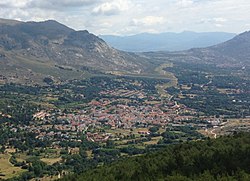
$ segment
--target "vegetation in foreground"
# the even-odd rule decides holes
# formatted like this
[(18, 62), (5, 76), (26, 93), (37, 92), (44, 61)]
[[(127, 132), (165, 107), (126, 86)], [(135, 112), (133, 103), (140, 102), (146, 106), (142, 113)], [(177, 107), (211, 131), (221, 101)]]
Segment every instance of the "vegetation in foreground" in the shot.
[(250, 133), (242, 133), (232, 136), (226, 136), (215, 140), (209, 139), (205, 141), (193, 142), (189, 142), (181, 144), (169, 146), (163, 150), (153, 153), (145, 154), (147, 155), (133, 157), (108, 165), (102, 166), (79, 175), (71, 175), (62, 179), (62, 181), (94, 180), (141, 180), (184, 180), (202, 180), (243, 180), (241, 181), (250, 180)]

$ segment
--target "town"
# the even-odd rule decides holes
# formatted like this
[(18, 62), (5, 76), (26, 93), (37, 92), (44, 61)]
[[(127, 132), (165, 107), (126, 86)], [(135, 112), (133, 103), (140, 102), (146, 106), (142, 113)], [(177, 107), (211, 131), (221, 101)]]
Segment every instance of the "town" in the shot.
[[(111, 154), (111, 161), (127, 155), (135, 155), (147, 152), (152, 149), (157, 149), (169, 144), (175, 144), (187, 141), (205, 139), (208, 137), (215, 138), (221, 135), (230, 134), (234, 131), (245, 130), (249, 130), (249, 118), (234, 119), (224, 115), (205, 114), (198, 110), (190, 107), (189, 104), (183, 104), (181, 97), (188, 95), (188, 92), (193, 90), (185, 85), (181, 85), (182, 92), (176, 96), (173, 87), (166, 90), (170, 97), (162, 98), (161, 92), (156, 88), (160, 85), (165, 84), (170, 80), (164, 79), (136, 78), (117, 76), (118, 77), (95, 77), (81, 81), (72, 81), (65, 84), (46, 86), (22, 86), (14, 84), (6, 84), (0, 87), (2, 94), (3, 104), (0, 115), (1, 121), (2, 135), (6, 135), (1, 140), (3, 146), (1, 148), (2, 153), (11, 154), (11, 159), (14, 165), (19, 166), (23, 172), (28, 168), (32, 155), (36, 155), (36, 161), (31, 161), (32, 165), (42, 162), (59, 170), (60, 175), (64, 172), (72, 171), (76, 173), (79, 169), (75, 162), (73, 168), (66, 165), (76, 159), (74, 155), (79, 155), (88, 160), (98, 160), (89, 165), (108, 162), (107, 154)], [(59, 172), (52, 172), (48, 175), (57, 175)], [(62, 163), (64, 167), (60, 166)]]

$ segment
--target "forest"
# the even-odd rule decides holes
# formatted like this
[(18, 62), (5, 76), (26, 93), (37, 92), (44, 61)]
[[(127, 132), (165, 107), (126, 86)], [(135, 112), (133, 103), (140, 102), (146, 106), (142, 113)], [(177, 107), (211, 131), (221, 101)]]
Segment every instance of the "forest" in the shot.
[[(117, 133), (119, 140), (112, 138), (106, 142), (93, 142), (88, 140), (85, 133), (68, 130), (58, 130), (55, 125), (62, 125), (67, 127), (70, 123), (63, 119), (56, 119), (61, 115), (71, 113), (75, 115), (81, 114), (80, 110), (88, 110), (93, 107), (98, 111), (98, 106), (88, 104), (95, 101), (108, 100), (119, 100), (130, 99), (127, 105), (131, 105), (141, 111), (149, 107), (148, 111), (154, 111), (160, 108), (171, 113), (174, 102), (160, 104), (160, 99), (155, 85), (167, 83), (169, 80), (145, 78), (121, 77), (92, 77), (92, 78), (80, 81), (71, 81), (66, 84), (45, 86), (37, 86), (33, 87), (15, 84), (7, 84), (0, 86), (0, 117), (0, 146), (0, 152), (11, 164), (11, 168), (21, 169), (21, 172), (13, 176), (10, 180), (52, 179), (57, 178), (59, 174), (67, 180), (217, 180), (249, 180), (249, 140), (250, 134), (244, 134), (211, 140), (197, 131), (198, 127), (192, 126), (201, 123), (208, 124), (198, 117), (194, 119), (180, 121), (176, 124), (170, 124), (164, 128), (158, 125), (152, 125), (148, 126), (149, 135), (140, 135), (138, 131), (146, 125), (135, 124), (136, 128), (129, 129), (129, 134), (125, 134), (128, 130), (120, 129)], [(215, 86), (205, 89), (198, 83), (189, 86), (187, 84), (176, 87), (171, 87), (166, 90), (173, 96), (173, 100), (210, 115), (220, 115), (220, 111), (230, 110), (231, 116), (243, 116), (249, 112), (239, 115), (239, 111), (248, 109), (248, 103), (232, 102), (231, 95), (234, 100), (238, 95), (240, 100), (244, 94), (230, 95), (219, 92)], [(116, 136), (110, 126), (105, 125), (100, 128), (89, 127), (89, 133), (111, 133)], [(135, 96), (128, 97), (122, 91), (118, 94), (112, 94), (107, 92), (119, 92), (120, 90), (137, 92), (146, 96), (142, 98)], [(33, 115), (42, 110), (47, 111), (51, 116), (45, 116), (44, 120), (33, 120)], [(52, 132), (52, 136), (37, 137), (43, 133), (48, 134)], [(16, 149), (14, 153), (6, 153), (9, 148)], [(35, 131), (27, 131), (27, 126), (31, 128), (36, 127)], [(5, 171), (1, 170), (2, 176), (8, 176)], [(110, 107), (121, 103), (112, 102)], [(232, 79), (225, 80), (229, 86)], [(148, 101), (142, 109), (139, 107)], [(42, 127), (50, 123), (51, 127)], [(99, 106), (103, 111), (106, 106)], [(179, 76), (180, 80), (185, 78), (185, 76)], [(187, 97), (193, 93), (195, 97)], [(204, 76), (198, 73), (196, 77)], [(108, 120), (102, 119), (102, 124)], [(201, 81), (202, 85), (208, 81)], [(47, 161), (55, 159), (53, 163)], [(216, 84), (216, 80), (210, 84)], [(182, 98), (177, 95), (182, 94)], [(221, 110), (222, 106), (226, 110)], [(181, 114), (191, 114), (186, 112)]]
[(81, 174), (75, 174), (67, 176), (61, 180), (63, 181), (100, 180), (114, 181), (117, 180), (123, 181), (128, 180), (142, 180), (146, 181), (155, 180), (171, 180), (184, 181), (198, 180), (202, 181), (226, 180), (245, 181), (250, 180), (250, 133), (239, 133), (232, 136), (225, 136), (218, 139), (208, 139), (204, 141), (190, 142), (183, 143), (181, 144), (171, 145), (164, 149), (153, 153), (149, 153), (142, 156), (136, 156), (125, 159), (90, 170)]
[(166, 68), (166, 71), (172, 72), (176, 76), (178, 80), (178, 88), (169, 87), (167, 90), (171, 95), (175, 96), (175, 100), (194, 109), (202, 114), (205, 114), (206, 116), (219, 115), (226, 117), (233, 118), (243, 118), (248, 115), (250, 110), (249, 107), (250, 100), (249, 97), (250, 81), (247, 77), (247, 73), (243, 70), (239, 70), (234, 68), (220, 68), (213, 64), (199, 64), (179, 62), (174, 62), (174, 66)]

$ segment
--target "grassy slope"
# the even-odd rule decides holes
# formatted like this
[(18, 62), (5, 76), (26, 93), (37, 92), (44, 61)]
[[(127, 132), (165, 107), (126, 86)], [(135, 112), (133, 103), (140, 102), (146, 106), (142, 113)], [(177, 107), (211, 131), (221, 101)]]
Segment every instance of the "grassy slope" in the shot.
[(0, 176), (0, 180), (2, 179), (6, 179), (14, 177), (25, 171), (26, 170), (23, 170), (19, 167), (14, 167), (9, 161), (9, 160), (11, 156), (12, 155), (5, 153), (7, 154), (0, 154), (0, 174), (2, 175), (6, 175), (4, 176)]
[(25, 57), (25, 58), (19, 55), (16, 55), (12, 53), (8, 52), (8, 54), (6, 54), (9, 63), (2, 67), (0, 67), (1, 74), (6, 75), (14, 75), (18, 74), (18, 83), (25, 83), (27, 78), (29, 81), (33, 81), (32, 80), (36, 83), (42, 83), (43, 78), (48, 76), (52, 76), (57, 80), (61, 80), (76, 79), (80, 79), (85, 78), (89, 76), (87, 72), (78, 70), (74, 69), (76, 68), (68, 69), (63, 69), (55, 66), (57, 65), (51, 61), (41, 61), (37, 58), (33, 57)]
[(161, 97), (165, 98), (169, 98), (170, 100), (171, 96), (171, 95), (168, 94), (165, 90), (170, 87), (177, 87), (178, 81), (176, 77), (175, 78), (174, 74), (166, 71), (164, 69), (168, 67), (173, 67), (173, 63), (166, 63), (162, 64), (154, 70), (158, 73), (158, 74), (165, 78), (169, 79), (170, 81), (168, 83), (160, 85), (156, 85), (158, 86), (156, 87), (158, 91), (161, 96)]

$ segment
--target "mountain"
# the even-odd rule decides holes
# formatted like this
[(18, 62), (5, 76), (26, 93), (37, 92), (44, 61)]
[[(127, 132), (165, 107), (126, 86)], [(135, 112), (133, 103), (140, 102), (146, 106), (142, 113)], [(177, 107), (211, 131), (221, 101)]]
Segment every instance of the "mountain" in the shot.
[(232, 33), (216, 32), (197, 33), (195, 32), (186, 31), (181, 33), (170, 33), (172, 32), (156, 34), (145, 33), (129, 36), (123, 36), (103, 35), (99, 36), (103, 39), (111, 46), (116, 48), (120, 50), (135, 52), (160, 51), (177, 51), (186, 50), (192, 48), (197, 48), (206, 47), (218, 44), (226, 41), (232, 38), (237, 35)]
[(161, 59), (162, 61), (166, 60), (174, 62), (181, 62), (195, 64), (200, 64), (215, 65), (222, 68), (227, 68), (244, 71), (245, 73), (249, 75), (250, 65), (250, 31), (242, 33), (227, 41), (219, 44), (204, 48), (193, 48), (188, 50), (175, 52), (153, 52), (143, 53), (150, 58)]
[(187, 50), (187, 54), (197, 56), (195, 57), (199, 57), (204, 61), (205, 59), (205, 63), (212, 63), (222, 67), (237, 67), (241, 69), (242, 68), (250, 68), (250, 31), (248, 31), (240, 34), (233, 38), (223, 43), (209, 47), (205, 48), (197, 49), (192, 49), (188, 51)]
[[(8, 82), (34, 84), (38, 83), (41, 84), (45, 78), (49, 78), (56, 82), (60, 82), (75, 79), (81, 79), (92, 75), (101, 74), (134, 74), (146, 75), (154, 73), (157, 66), (165, 61), (180, 61), (207, 64), (215, 64), (221, 67), (236, 67), (242, 69), (248, 70), (250, 63), (250, 50), (250, 32), (243, 33), (223, 43), (205, 48), (193, 48), (188, 50), (175, 52), (130, 53), (118, 50), (107, 45), (105, 41), (98, 37), (90, 33), (86, 30), (82, 31), (77, 31), (55, 21), (51, 20), (40, 22), (24, 22), (12, 20), (0, 19), (0, 83), (4, 83)], [(183, 32), (181, 35), (172, 33), (172, 37), (170, 41), (185, 45), (183, 42), (199, 42), (201, 38), (208, 39), (212, 42), (214, 38), (208, 38), (212, 34), (208, 33), (201, 33)], [(149, 46), (144, 42), (140, 42), (144, 39), (147, 41), (148, 34), (141, 34), (141, 41), (134, 41), (134, 43), (143, 46)], [(213, 37), (217, 37), (217, 40), (221, 40), (227, 36), (223, 33), (212, 33)], [(159, 38), (156, 42), (150, 45), (151, 47), (163, 44), (165, 38)], [(174, 47), (175, 43), (169, 44), (165, 45)], [(188, 41), (183, 37), (191, 37)], [(171, 36), (166, 34), (165, 37)], [(193, 37), (200, 37), (195, 39)]]
[(214, 46), (209, 49), (211, 49), (216, 51), (222, 54), (233, 58), (243, 63), (250, 63), (250, 31), (246, 31), (246, 32), (240, 34), (234, 38), (230, 40), (220, 44)]
[(116, 71), (137, 74), (143, 72), (145, 67), (145, 62), (137, 55), (120, 51), (110, 47), (100, 38), (90, 33), (86, 30), (82, 31), (76, 31), (64, 25), (52, 20), (41, 22), (23, 22), (12, 20), (0, 19), (0, 81), (15, 82), (39, 82), (45, 77), (50, 77), (58, 81), (67, 79), (82, 78), (84, 77), (90, 72), (104, 73)]

